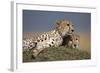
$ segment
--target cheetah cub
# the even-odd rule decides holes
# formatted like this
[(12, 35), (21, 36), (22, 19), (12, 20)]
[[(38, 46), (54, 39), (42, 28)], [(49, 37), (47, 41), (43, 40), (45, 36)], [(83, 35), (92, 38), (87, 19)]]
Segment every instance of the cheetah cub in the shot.
[(63, 38), (63, 41), (62, 45), (67, 47), (70, 48), (79, 48), (80, 38), (80, 36), (76, 34), (70, 34), (72, 35), (68, 35)]

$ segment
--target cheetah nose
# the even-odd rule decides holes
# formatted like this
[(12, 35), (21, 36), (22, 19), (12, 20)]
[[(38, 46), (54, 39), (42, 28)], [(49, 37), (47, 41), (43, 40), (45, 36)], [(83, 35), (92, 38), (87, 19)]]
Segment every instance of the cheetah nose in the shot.
[(73, 32), (74, 32), (74, 30), (70, 30)]

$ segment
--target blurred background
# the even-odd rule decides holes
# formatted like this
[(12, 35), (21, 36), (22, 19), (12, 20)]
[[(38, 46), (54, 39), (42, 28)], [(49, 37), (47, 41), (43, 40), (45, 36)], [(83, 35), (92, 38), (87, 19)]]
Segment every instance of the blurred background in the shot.
[(91, 14), (89, 13), (69, 12), (60, 12), (56, 11), (58, 12), (54, 11), (45, 11), (29, 10), (23, 10), (23, 32), (25, 36), (23, 37), (28, 36), (33, 34), (31, 33), (38, 32), (46, 32), (51, 30), (55, 28), (56, 21), (64, 19), (69, 20), (73, 23), (75, 28), (75, 32), (79, 35), (80, 35), (80, 48), (89, 52), (91, 51)]

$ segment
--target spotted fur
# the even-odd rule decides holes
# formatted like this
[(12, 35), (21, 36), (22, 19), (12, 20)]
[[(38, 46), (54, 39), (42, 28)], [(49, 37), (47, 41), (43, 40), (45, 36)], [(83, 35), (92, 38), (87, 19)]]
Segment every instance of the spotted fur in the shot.
[(33, 56), (36, 57), (43, 49), (54, 46), (55, 47), (62, 45), (64, 35), (65, 36), (71, 34), (74, 32), (73, 24), (69, 21), (67, 20), (60, 20), (62, 21), (58, 21), (56, 24), (56, 28), (54, 30), (47, 32), (43, 32), (43, 33), (39, 35), (34, 39), (34, 37), (33, 37), (28, 40), (22, 40), (27, 43), (23, 45), (24, 49), (33, 49)]
[(80, 36), (74, 33), (75, 34), (68, 35), (63, 38), (63, 41), (62, 45), (70, 48), (79, 48), (80, 38)]

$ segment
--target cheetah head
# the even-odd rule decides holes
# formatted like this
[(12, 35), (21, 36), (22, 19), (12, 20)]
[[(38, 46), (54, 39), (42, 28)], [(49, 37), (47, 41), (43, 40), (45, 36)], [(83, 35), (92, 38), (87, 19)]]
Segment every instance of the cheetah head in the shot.
[(80, 40), (80, 36), (76, 34), (74, 34), (73, 42), (73, 46), (72, 44), (73, 48), (79, 48)]
[[(69, 35), (70, 37), (70, 38), (68, 42), (68, 47), (75, 48), (79, 48), (80, 40), (80, 36), (76, 34)], [(67, 37), (67, 39), (68, 39), (68, 38)]]
[(66, 36), (68, 34), (72, 34), (74, 32), (74, 28), (72, 22), (67, 20), (59, 20), (61, 21), (57, 21), (56, 24), (57, 24), (56, 29), (60, 34), (62, 37)]

